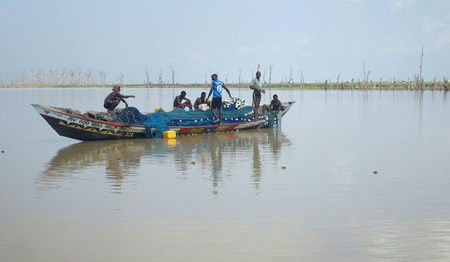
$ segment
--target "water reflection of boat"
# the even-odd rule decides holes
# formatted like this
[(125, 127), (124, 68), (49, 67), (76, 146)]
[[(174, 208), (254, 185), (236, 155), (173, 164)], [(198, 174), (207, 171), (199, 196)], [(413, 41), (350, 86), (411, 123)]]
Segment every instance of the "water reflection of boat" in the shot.
[(42, 185), (53, 186), (58, 182), (66, 180), (77, 179), (75, 175), (83, 170), (103, 168), (98, 172), (105, 172), (108, 180), (114, 187), (121, 188), (123, 178), (129, 175), (135, 174), (140, 164), (140, 160), (145, 151), (154, 146), (153, 140), (120, 140), (113, 143), (109, 141), (102, 141), (82, 142), (60, 149), (54, 157), (46, 164), (46, 168), (41, 174), (38, 183)]
[(245, 155), (253, 154), (248, 160), (253, 162), (253, 171), (252, 178), (257, 187), (261, 174), (261, 152), (259, 148), (263, 146), (270, 151), (269, 154), (276, 160), (282, 146), (289, 146), (290, 142), (281, 132), (274, 129), (264, 129), (259, 131), (239, 132), (232, 132), (187, 136), (170, 139), (151, 140), (144, 139), (82, 142), (60, 149), (54, 157), (46, 164), (46, 168), (35, 182), (44, 187), (57, 186), (59, 182), (81, 179), (86, 179), (85, 175), (81, 178), (78, 174), (105, 173), (107, 181), (115, 192), (120, 192), (124, 182), (139, 174), (142, 162), (162, 165), (171, 163), (179, 177), (185, 179), (192, 175), (189, 171), (190, 166), (196, 165), (199, 170), (209, 173), (212, 182), (215, 187), (222, 179), (224, 166), (223, 161), (224, 154), (235, 157), (245, 151)]
[[(232, 110), (224, 111), (224, 121), (222, 125), (213, 124), (212, 113), (206, 111), (198, 110), (187, 112), (183, 110), (179, 111), (175, 110), (163, 113), (158, 112), (151, 114), (141, 115), (144, 119), (153, 116), (158, 117), (157, 122), (151, 122), (155, 125), (147, 125), (145, 121), (138, 123), (112, 122), (106, 119), (104, 112), (90, 111), (83, 113), (77, 110), (69, 108), (62, 108), (35, 104), (31, 104), (35, 109), (59, 135), (83, 141), (127, 139), (136, 138), (150, 138), (160, 136), (160, 121), (169, 121), (163, 126), (179, 135), (183, 135), (197, 133), (211, 133), (252, 129), (268, 126), (271, 118), (274, 118), (269, 114), (264, 114), (259, 118), (251, 118), (251, 107), (244, 107), (238, 110)], [(288, 102), (283, 104), (283, 109), (281, 116), (285, 115), (295, 102)], [(135, 114), (130, 118), (136, 120)], [(185, 122), (183, 116), (190, 120)]]

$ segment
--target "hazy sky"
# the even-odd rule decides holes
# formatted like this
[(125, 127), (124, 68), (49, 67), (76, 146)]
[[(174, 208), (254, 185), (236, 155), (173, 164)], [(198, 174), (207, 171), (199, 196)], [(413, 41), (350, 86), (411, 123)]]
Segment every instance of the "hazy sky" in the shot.
[(310, 82), (329, 80), (336, 81), (338, 74), (343, 81), (363, 79), (363, 63), (374, 81), (396, 79), (407, 80), (419, 72), (421, 48), (424, 47), (423, 72), (425, 80), (441, 79), (450, 76), (450, 0), (317, 0), (313, 1), (255, 0), (186, 1), (164, 0), (159, 1), (133, 0), (1, 0), (0, 17), (0, 77), (28, 73), (32, 70), (56, 70), (81, 68), (83, 70), (106, 71), (108, 82), (114, 82), (120, 74), (124, 74), (124, 83), (143, 83), (146, 78), (145, 69), (149, 70), (152, 83), (157, 81), (162, 69), (163, 81), (171, 82), (170, 64), (175, 67), (175, 81), (179, 83), (203, 83), (206, 77), (210, 83), (210, 73), (218, 73), (220, 79), (236, 83), (241, 69), (243, 81), (250, 81), (258, 65), (268, 81), (270, 64), (272, 67), (272, 82), (280, 82), (289, 76), (291, 67), (295, 83), (299, 82), (302, 70), (305, 81)]

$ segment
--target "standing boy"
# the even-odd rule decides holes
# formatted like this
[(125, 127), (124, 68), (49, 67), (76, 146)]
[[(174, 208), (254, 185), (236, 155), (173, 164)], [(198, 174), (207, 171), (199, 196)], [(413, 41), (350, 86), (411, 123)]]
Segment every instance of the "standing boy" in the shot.
[(261, 100), (261, 93), (265, 94), (265, 90), (262, 89), (262, 84), (260, 80), (261, 74), (260, 70), (256, 72), (256, 77), (254, 78), (250, 84), (250, 89), (254, 90), (253, 95), (253, 102), (254, 118), (256, 119), (258, 115), (258, 111)]
[[(222, 91), (224, 88), (227, 92), (230, 98), (232, 98), (231, 94), (229, 90), (222, 81), (218, 80), (218, 78), (217, 74), (213, 74), (211, 77), (212, 79), (212, 83), (210, 91), (206, 100), (208, 100), (211, 95), (212, 94), (211, 110), (213, 114), (213, 116), (217, 119), (212, 123), (217, 123), (222, 124)], [(216, 109), (216, 107), (219, 111), (219, 119), (217, 116), (214, 109)]]

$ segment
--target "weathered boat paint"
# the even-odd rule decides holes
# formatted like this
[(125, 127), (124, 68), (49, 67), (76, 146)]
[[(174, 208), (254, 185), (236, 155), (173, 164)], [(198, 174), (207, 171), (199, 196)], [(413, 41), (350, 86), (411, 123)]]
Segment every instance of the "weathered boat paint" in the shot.
[[(79, 113), (79, 111), (68, 108), (62, 108), (32, 104), (35, 109), (59, 135), (83, 141), (100, 140), (128, 139), (135, 138), (146, 138), (146, 128), (142, 125), (128, 125), (104, 121), (91, 118), (83, 114)], [(179, 135), (183, 135), (237, 131), (247, 129), (252, 129), (262, 127), (267, 124), (267, 120), (257, 119), (251, 121), (219, 125), (197, 126), (169, 126), (169, 130), (173, 130)], [(155, 128), (151, 128), (152, 136), (156, 134)], [(285, 111), (289, 110), (291, 103), (288, 108)]]

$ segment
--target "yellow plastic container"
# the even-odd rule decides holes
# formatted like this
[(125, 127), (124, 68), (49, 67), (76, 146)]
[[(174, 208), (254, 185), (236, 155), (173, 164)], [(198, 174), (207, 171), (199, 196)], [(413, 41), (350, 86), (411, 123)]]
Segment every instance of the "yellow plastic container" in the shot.
[(172, 139), (176, 138), (176, 132), (172, 130), (167, 130), (169, 131), (164, 131), (163, 134), (163, 138)]
[(156, 107), (154, 111), (156, 112), (163, 109), (162, 107)]

